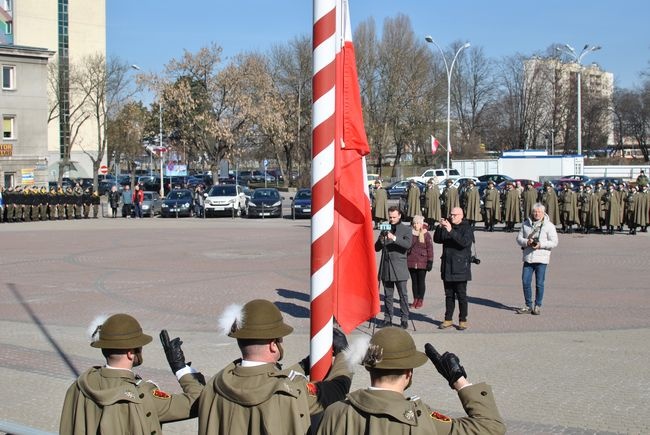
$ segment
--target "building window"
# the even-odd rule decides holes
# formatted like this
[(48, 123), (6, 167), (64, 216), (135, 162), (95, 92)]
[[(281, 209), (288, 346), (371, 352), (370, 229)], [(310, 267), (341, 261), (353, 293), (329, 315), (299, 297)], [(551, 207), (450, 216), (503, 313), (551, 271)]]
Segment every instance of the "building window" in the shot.
[(15, 117), (11, 116), (3, 116), (3, 139), (15, 139)]
[(5, 23), (6, 28), (5, 29), (5, 33), (6, 35), (10, 35), (13, 33), (13, 29), (12, 22), (10, 21)]
[(15, 89), (15, 67), (11, 66), (3, 65), (2, 68), (2, 89), (10, 90)]

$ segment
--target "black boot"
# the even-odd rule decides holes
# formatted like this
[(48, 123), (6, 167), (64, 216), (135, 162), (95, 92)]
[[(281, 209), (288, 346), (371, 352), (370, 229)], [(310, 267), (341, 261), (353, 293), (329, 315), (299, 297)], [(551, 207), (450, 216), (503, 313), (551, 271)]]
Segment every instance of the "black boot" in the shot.
[(388, 317), (385, 317), (382, 322), (378, 325), (378, 328), (383, 328), (392, 326), (392, 318)]

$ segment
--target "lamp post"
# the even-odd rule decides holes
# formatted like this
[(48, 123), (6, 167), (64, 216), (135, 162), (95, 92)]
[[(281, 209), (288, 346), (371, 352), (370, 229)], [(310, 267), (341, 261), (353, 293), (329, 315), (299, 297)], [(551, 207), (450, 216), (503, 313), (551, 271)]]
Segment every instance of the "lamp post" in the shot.
[(451, 144), (450, 139), (450, 119), (451, 87), (451, 79), (454, 66), (457, 59), (461, 51), (470, 47), (470, 43), (467, 42), (457, 49), (450, 66), (448, 63), (444, 52), (441, 48), (429, 34), (425, 38), (426, 42), (433, 44), (437, 47), (441, 54), (445, 65), (447, 76), (447, 150), (447, 158), (446, 163), (447, 173), (447, 177), (449, 176)]
[(581, 71), (582, 67), (581, 62), (584, 56), (591, 52), (593, 52), (601, 49), (601, 47), (587, 44), (584, 46), (580, 54), (577, 54), (574, 48), (568, 44), (556, 47), (557, 50), (568, 55), (574, 59), (578, 66), (577, 73), (577, 150), (578, 156), (582, 154), (581, 122)]

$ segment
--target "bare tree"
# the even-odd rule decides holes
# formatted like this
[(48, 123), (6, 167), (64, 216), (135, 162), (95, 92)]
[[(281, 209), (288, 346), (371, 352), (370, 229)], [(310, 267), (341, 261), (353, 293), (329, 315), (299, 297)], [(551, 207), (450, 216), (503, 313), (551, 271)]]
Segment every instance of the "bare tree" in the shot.
[(83, 110), (93, 121), (96, 132), (96, 145), (87, 150), (80, 144), (81, 150), (92, 160), (93, 170), (93, 179), (95, 190), (98, 186), (98, 171), (107, 150), (107, 121), (110, 116), (115, 113), (131, 98), (135, 91), (128, 75), (130, 67), (127, 63), (117, 58), (112, 58), (107, 61), (103, 54), (95, 54), (84, 57), (78, 65), (78, 73), (75, 79), (76, 88), (84, 95), (84, 103)]
[(116, 110), (116, 112), (112, 112), (106, 123), (106, 142), (110, 144), (110, 149), (115, 156), (112, 164), (117, 164), (121, 160), (125, 160), (132, 180), (134, 180), (137, 166), (136, 161), (140, 159), (143, 153), (143, 140), (146, 133), (146, 127), (148, 115), (147, 109), (143, 106), (141, 102), (127, 102)]
[[(66, 74), (62, 74), (57, 63), (53, 62), (48, 65), (49, 107), (48, 123), (53, 122), (59, 122), (60, 158), (58, 165), (58, 184), (61, 184), (64, 173), (71, 165), (71, 152), (79, 137), (79, 132), (82, 126), (91, 118), (85, 109), (87, 95), (78, 88), (79, 78), (78, 68), (74, 65), (70, 64)], [(64, 80), (67, 75), (68, 80)]]
[(305, 176), (298, 182), (304, 185), (309, 185), (308, 177), (311, 160), (310, 134), (311, 130), (311, 89), (312, 59), (310, 39), (306, 36), (295, 38), (285, 45), (274, 46), (269, 55), (271, 72), (278, 96), (283, 102), (284, 111), (282, 118), (286, 124), (285, 129), (290, 133), (282, 144), (272, 140), (271, 144), (278, 160), (281, 172), (285, 179), (288, 179), (293, 171), (295, 162), (305, 170), (299, 171)]
[[(454, 151), (467, 155), (475, 155), (478, 151), (481, 139), (482, 116), (487, 106), (492, 100), (495, 88), (492, 72), (492, 65), (485, 55), (482, 47), (471, 46), (467, 52), (460, 53), (452, 81), (452, 103), (456, 115), (461, 136), (459, 144)], [(456, 41), (448, 52), (453, 55), (458, 50), (462, 43)]]

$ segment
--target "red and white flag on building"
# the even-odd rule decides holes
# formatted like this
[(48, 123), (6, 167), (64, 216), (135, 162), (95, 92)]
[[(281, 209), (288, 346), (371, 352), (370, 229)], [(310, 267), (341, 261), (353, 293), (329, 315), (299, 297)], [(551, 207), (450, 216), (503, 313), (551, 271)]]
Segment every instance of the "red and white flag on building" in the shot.
[(437, 151), (440, 145), (440, 143), (432, 134), (431, 136), (431, 150), (432, 154), (435, 154)]

